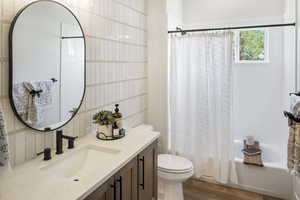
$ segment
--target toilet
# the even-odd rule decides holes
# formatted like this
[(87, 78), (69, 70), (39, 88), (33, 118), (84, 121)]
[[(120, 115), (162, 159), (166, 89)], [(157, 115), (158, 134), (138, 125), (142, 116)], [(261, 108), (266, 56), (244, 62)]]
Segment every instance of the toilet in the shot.
[(158, 156), (158, 186), (159, 200), (184, 200), (183, 194), (182, 183), (188, 179), (191, 178), (194, 172), (193, 165), (191, 161), (182, 157), (177, 156), (168, 154), (161, 154), (159, 155)]

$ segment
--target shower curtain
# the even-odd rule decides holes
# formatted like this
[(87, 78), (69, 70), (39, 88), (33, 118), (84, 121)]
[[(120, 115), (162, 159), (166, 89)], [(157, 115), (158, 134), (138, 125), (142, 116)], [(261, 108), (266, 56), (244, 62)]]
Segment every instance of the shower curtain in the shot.
[(170, 78), (169, 82), (170, 90), (169, 98), (170, 104), (170, 145), (172, 153), (188, 158), (194, 163), (195, 178), (208, 178), (221, 183), (227, 183), (231, 180), (234, 181), (234, 177), (232, 172), (233, 162), (233, 142), (231, 126), (232, 114), (232, 40), (233, 36), (231, 32), (220, 32), (218, 33), (203, 33), (191, 34), (183, 36), (176, 35), (172, 35), (170, 39)]

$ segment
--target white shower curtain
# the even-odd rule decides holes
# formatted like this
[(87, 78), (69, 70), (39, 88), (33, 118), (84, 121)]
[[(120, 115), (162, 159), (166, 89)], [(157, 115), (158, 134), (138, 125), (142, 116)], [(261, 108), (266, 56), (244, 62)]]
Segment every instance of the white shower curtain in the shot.
[(228, 183), (233, 175), (231, 172), (233, 160), (233, 150), (232, 146), (233, 142), (231, 126), (232, 114), (232, 32), (220, 32), (218, 33), (200, 33), (183, 36), (174, 35), (170, 37), (171, 43), (170, 64), (170, 94), (169, 98), (170, 104), (170, 124), (171, 152), (189, 158), (193, 162), (195, 170), (195, 176), (198, 178), (209, 178), (221, 183)]

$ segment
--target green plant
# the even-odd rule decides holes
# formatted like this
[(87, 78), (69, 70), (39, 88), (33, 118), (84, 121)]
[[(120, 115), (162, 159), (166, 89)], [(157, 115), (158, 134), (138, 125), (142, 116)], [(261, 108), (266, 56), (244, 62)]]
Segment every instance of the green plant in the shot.
[(241, 31), (240, 34), (240, 60), (264, 60), (265, 54), (265, 31), (263, 30), (249, 30), (245, 31)]
[(93, 116), (94, 123), (102, 126), (106, 125), (104, 126), (112, 125), (116, 122), (115, 118), (113, 116), (113, 112), (109, 111), (101, 111), (97, 113)]
[(73, 116), (78, 110), (78, 108), (74, 108), (68, 112), (71, 113)]

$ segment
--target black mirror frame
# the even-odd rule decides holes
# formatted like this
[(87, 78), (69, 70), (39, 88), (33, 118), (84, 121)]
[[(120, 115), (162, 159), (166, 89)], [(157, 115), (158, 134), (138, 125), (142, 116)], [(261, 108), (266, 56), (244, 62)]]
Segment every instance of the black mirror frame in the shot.
[[(30, 3), (23, 8), (19, 10), (11, 23), (9, 31), (9, 92), (9, 99), (11, 107), (16, 117), (27, 127), (36, 131), (41, 132), (51, 132), (60, 129), (69, 123), (76, 115), (79, 111), (81, 106), (82, 106), (86, 92), (86, 38), (81, 24), (77, 17), (75, 15), (69, 8), (62, 4), (53, 0), (38, 0), (31, 3)], [(21, 14), (29, 7), (34, 4), (38, 3), (41, 2), (49, 2), (54, 3), (64, 8), (69, 12), (71, 13), (78, 23), (79, 26), (81, 30), (83, 36), (84, 46), (84, 89), (80, 103), (77, 110), (73, 113), (72, 117), (62, 125), (54, 129), (45, 128), (44, 130), (41, 130), (33, 127), (28, 124), (22, 119), (18, 113), (14, 104), (13, 97), (13, 33), (16, 22)]]

